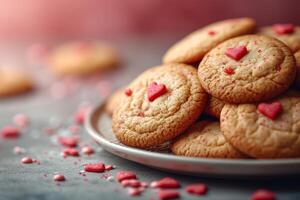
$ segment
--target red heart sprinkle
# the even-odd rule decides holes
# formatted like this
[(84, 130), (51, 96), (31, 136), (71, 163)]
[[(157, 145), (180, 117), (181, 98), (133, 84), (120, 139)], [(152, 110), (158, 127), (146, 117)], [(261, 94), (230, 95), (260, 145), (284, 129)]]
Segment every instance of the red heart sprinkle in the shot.
[(124, 180), (133, 179), (137, 179), (136, 174), (130, 171), (121, 171), (117, 173), (116, 176), (117, 180), (120, 182), (122, 182)]
[(30, 164), (34, 162), (34, 160), (30, 157), (23, 157), (21, 160), (22, 163), (25, 164)]
[(225, 69), (224, 67), (224, 72), (229, 75), (231, 75), (235, 73), (234, 69), (230, 67), (226, 67)]
[(154, 101), (157, 98), (163, 95), (167, 92), (167, 89), (165, 85), (163, 84), (158, 84), (155, 82), (154, 82), (150, 84), (147, 89), (148, 96), (148, 100), (150, 101)]
[(126, 88), (124, 92), (126, 96), (131, 96), (132, 94), (132, 90), (129, 88), (127, 88), (127, 90)]
[(86, 164), (84, 168), (85, 171), (88, 172), (101, 173), (105, 171), (105, 167), (103, 163), (97, 163), (95, 164)]
[(122, 186), (125, 187), (136, 187), (134, 188), (139, 187), (141, 186), (141, 182), (135, 179), (126, 179), (122, 181), (121, 182)]
[(256, 191), (252, 194), (251, 199), (252, 200), (274, 200), (276, 199), (275, 194), (271, 191), (263, 189), (261, 189)]
[(276, 24), (272, 26), (274, 27), (273, 28), (276, 33), (280, 35), (293, 33), (295, 29), (295, 26), (292, 24)]
[(228, 48), (225, 53), (227, 56), (237, 61), (238, 61), (248, 53), (248, 51), (246, 47), (247, 46), (240, 46), (236, 48)]
[(216, 34), (216, 32), (212, 30), (209, 30), (208, 32), (208, 36), (209, 34), (211, 36)]
[(69, 147), (76, 147), (78, 142), (78, 138), (76, 137), (59, 137), (58, 140), (59, 143), (64, 146)]
[(199, 195), (205, 195), (207, 191), (207, 187), (206, 184), (200, 183), (198, 184), (196, 184), (188, 185), (185, 189), (187, 193)]
[(7, 138), (11, 139), (14, 138), (18, 138), (20, 136), (20, 132), (19, 129), (12, 126), (7, 126), (3, 127), (1, 131), (0, 130), (1, 135), (3, 138)]
[(79, 153), (76, 149), (72, 148), (66, 148), (65, 150), (64, 148), (63, 155), (64, 157), (68, 156), (72, 156), (76, 157), (79, 156)]
[(105, 170), (109, 171), (115, 168), (111, 165), (105, 165)]
[(61, 174), (57, 174), (53, 176), (53, 180), (56, 181), (65, 181), (65, 176)]
[(166, 177), (162, 179), (157, 181), (153, 181), (150, 185), (151, 187), (158, 188), (179, 188), (180, 186), (179, 182), (178, 181), (174, 179), (169, 177)]
[(158, 196), (160, 200), (166, 200), (178, 198), (180, 196), (179, 192), (178, 192), (174, 190), (161, 190), (158, 192)]
[(274, 102), (270, 104), (264, 103), (260, 103), (258, 106), (258, 111), (262, 114), (269, 118), (269, 119), (274, 120), (282, 111), (282, 104), (279, 102)]

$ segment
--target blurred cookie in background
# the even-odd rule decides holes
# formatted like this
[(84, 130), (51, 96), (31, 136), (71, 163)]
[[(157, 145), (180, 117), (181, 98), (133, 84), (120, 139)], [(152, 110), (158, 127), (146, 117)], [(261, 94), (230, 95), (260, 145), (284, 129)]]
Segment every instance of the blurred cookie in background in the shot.
[(70, 43), (63, 44), (54, 49), (50, 54), (49, 59), (50, 68), (52, 72), (56, 75), (60, 76), (65, 75), (82, 76), (89, 75), (116, 67), (119, 62), (119, 57), (115, 49), (108, 45), (100, 42), (68, 42)]
[(23, 93), (28, 92), (32, 90), (34, 85), (32, 78), (30, 76), (19, 70), (11, 67), (0, 67), (0, 98), (4, 97), (17, 95)]

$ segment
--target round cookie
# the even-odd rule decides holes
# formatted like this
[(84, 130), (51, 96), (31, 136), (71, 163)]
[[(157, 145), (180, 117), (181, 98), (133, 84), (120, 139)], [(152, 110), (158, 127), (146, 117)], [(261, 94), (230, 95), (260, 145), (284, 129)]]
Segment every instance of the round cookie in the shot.
[(94, 73), (112, 68), (116, 66), (118, 62), (118, 56), (115, 50), (111, 47), (105, 44), (98, 42), (89, 43), (87, 42), (73, 42), (64, 44), (55, 49), (51, 54), (49, 58), (50, 68), (54, 74), (59, 75), (71, 75), (78, 76), (89, 75)]
[(201, 86), (197, 74), (197, 70), (191, 66), (180, 64), (168, 64), (160, 66), (153, 67), (143, 73), (134, 80), (128, 87), (131, 91), (131, 95), (122, 99), (122, 102), (113, 113), (112, 124), (113, 131), (120, 142), (129, 146), (144, 148), (154, 147), (176, 137), (188, 128), (198, 117), (204, 109), (207, 99), (207, 95)]
[(122, 102), (121, 100), (124, 95), (125, 97), (124, 90), (126, 89), (122, 88), (120, 89), (119, 89), (112, 94), (107, 100), (107, 101), (105, 105), (105, 111), (110, 115), (112, 115), (114, 110), (115, 110), (118, 105)]
[(278, 95), (287, 90), (294, 80), (296, 72), (295, 59), (290, 49), (283, 43), (276, 39), (265, 36), (252, 35), (238, 37), (225, 41), (209, 52), (204, 58), (200, 64), (198, 70), (198, 74), (202, 85), (206, 91), (214, 97), (227, 102), (234, 103), (244, 103), (257, 102), (270, 99)]
[(297, 69), (297, 73), (295, 81), (295, 85), (299, 88), (300, 88), (300, 51), (299, 51), (294, 54), (296, 61)]
[(299, 51), (300, 49), (300, 28), (299, 26), (295, 26), (291, 24), (274, 24), (276, 25), (261, 28), (259, 32), (259, 34), (265, 35), (276, 38), (277, 39), (285, 43), (292, 51), (293, 52)]
[(272, 102), (256, 104), (242, 104), (238, 105), (230, 104), (226, 104), (222, 110), (221, 115), (221, 129), (225, 137), (231, 144), (242, 152), (256, 158), (279, 158), (300, 157), (300, 92), (295, 93), (291, 93), (273, 100)]
[(243, 154), (236, 149), (229, 143), (226, 140), (221, 132), (220, 127), (220, 122), (205, 121), (201, 121), (196, 123), (192, 126), (182, 135), (177, 138), (174, 142), (171, 147), (172, 152), (177, 155), (193, 157), (219, 158), (243, 158), (248, 157)]
[(220, 114), (223, 107), (224, 107), (225, 103), (224, 101), (218, 99), (211, 96), (210, 95), (205, 111), (205, 113), (213, 117), (220, 118)]
[(235, 19), (230, 19), (222, 21), (217, 22), (204, 27), (190, 34), (172, 46), (165, 54), (163, 58), (163, 63), (184, 63), (191, 64), (199, 61), (203, 58), (206, 53), (219, 44), (224, 41), (231, 38), (238, 36), (252, 33), (254, 31), (256, 24), (254, 20), (250, 18), (239, 18)]
[(8, 68), (9, 67), (3, 68), (1, 66), (0, 71), (0, 97), (12, 96), (27, 92), (33, 89), (33, 82), (31, 78), (27, 75), (25, 73), (21, 72), (16, 69)]

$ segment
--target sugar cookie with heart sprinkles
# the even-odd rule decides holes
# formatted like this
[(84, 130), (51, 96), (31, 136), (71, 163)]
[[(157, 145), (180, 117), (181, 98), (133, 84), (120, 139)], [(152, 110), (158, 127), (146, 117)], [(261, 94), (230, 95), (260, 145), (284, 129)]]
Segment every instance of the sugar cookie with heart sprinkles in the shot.
[(200, 81), (205, 90), (214, 97), (227, 102), (234, 103), (246, 103), (263, 101), (268, 100), (286, 91), (293, 82), (296, 74), (295, 59), (290, 49), (283, 43), (276, 39), (265, 36), (251, 35), (237, 37), (226, 41), (225, 41), (209, 52), (203, 59), (198, 68), (198, 73)]
[(226, 40), (234, 37), (252, 33), (256, 27), (256, 23), (254, 19), (248, 18), (238, 18), (234, 19), (229, 19), (222, 21), (217, 22), (204, 27), (190, 34), (172, 46), (165, 54), (163, 58), (163, 63), (185, 63), (190, 64), (198, 62), (203, 58), (206, 53), (216, 46), (222, 42)]
[(244, 158), (248, 157), (236, 149), (229, 143), (226, 140), (222, 134), (220, 128), (220, 123), (211, 121), (202, 121), (196, 123), (192, 126), (182, 135), (177, 138), (174, 142), (171, 147), (172, 152), (177, 155), (187, 156), (194, 157), (222, 158)]
[(143, 73), (132, 82), (128, 87), (132, 91), (131, 95), (122, 99), (122, 102), (114, 112), (112, 119), (112, 127), (114, 133), (121, 143), (131, 146), (141, 148), (148, 148), (161, 144), (174, 138), (187, 129), (198, 117), (204, 109), (207, 98), (207, 96), (200, 83), (197, 74), (197, 70), (191, 66), (180, 64), (169, 64), (151, 68)]
[(221, 113), (221, 129), (226, 139), (236, 148), (242, 152), (256, 158), (279, 158), (300, 157), (300, 92), (291, 92), (269, 102), (254, 104), (242, 104), (238, 105), (230, 104), (225, 105)]

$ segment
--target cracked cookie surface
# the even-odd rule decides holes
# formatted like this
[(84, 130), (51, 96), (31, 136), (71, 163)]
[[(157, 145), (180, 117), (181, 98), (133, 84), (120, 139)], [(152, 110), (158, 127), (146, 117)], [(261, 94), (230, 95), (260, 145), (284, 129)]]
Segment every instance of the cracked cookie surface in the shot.
[[(207, 95), (201, 86), (197, 74), (197, 70), (191, 66), (180, 64), (168, 64), (160, 66), (153, 67), (143, 73), (134, 80), (128, 87), (132, 92), (131, 96), (126, 96), (118, 108), (114, 111), (112, 119), (112, 127), (114, 133), (121, 143), (134, 147), (145, 148), (152, 147), (161, 144), (174, 138), (187, 129), (198, 117), (204, 109), (207, 98)], [(149, 99), (149, 94), (154, 95), (155, 99)], [(156, 87), (149, 90), (149, 86)]]
[(210, 95), (208, 102), (206, 106), (205, 113), (213, 117), (220, 118), (220, 114), (223, 107), (224, 107), (225, 103), (224, 101), (218, 99), (211, 96)]
[[(278, 95), (287, 90), (294, 80), (296, 72), (295, 61), (294, 57), (290, 49), (283, 43), (275, 39), (266, 36), (250, 35), (233, 38), (226, 41), (217, 46), (206, 55), (200, 64), (198, 69), (198, 73), (200, 81), (205, 90), (214, 97), (227, 102), (234, 103), (245, 103), (256, 102), (270, 99)], [(234, 59), (226, 54), (230, 49), (235, 48), (232, 54), (234, 58), (236, 52), (238, 53), (243, 52), (243, 54), (241, 58)], [(244, 48), (242, 51), (240, 47)], [(244, 51), (245, 47), (247, 52)]]
[(165, 54), (163, 58), (163, 63), (184, 63), (191, 64), (200, 61), (206, 53), (219, 44), (224, 41), (231, 38), (238, 36), (252, 33), (254, 31), (256, 24), (254, 20), (250, 18), (238, 18), (236, 19), (230, 19), (214, 23), (204, 27), (188, 35), (178, 42), (173, 45)]
[(174, 142), (171, 147), (173, 153), (177, 155), (187, 156), (192, 157), (197, 157), (218, 158), (246, 158), (247, 156), (243, 154), (232, 146), (231, 144), (227, 142), (220, 130), (220, 123), (211, 121), (202, 121), (196, 123), (189, 128), (185, 133), (177, 138)]
[(279, 158), (300, 157), (300, 92), (292, 92), (294, 93), (289, 93), (282, 97), (272, 100), (281, 103), (282, 109), (276, 118), (272, 120), (260, 112), (258, 108), (259, 106), (255, 104), (242, 104), (238, 105), (230, 104), (225, 105), (221, 113), (221, 129), (225, 137), (231, 144), (242, 152), (256, 158)]

